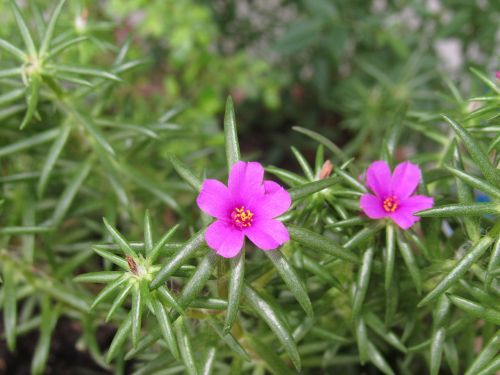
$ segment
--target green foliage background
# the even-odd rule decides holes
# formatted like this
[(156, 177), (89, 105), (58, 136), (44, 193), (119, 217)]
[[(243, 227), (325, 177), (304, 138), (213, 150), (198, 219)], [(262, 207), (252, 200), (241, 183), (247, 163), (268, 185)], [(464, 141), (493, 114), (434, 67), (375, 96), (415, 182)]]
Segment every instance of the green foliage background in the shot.
[[(500, 90), (498, 81), (500, 5), (492, 1), (373, 2), (340, 0), (266, 1), (61, 1), (1, 1), (0, 6), (0, 307), (0, 372), (37, 374), (76, 371), (146, 374), (382, 373), (387, 374), (495, 374), (500, 368), (499, 300)], [(283, 218), (293, 239), (279, 250), (265, 254), (248, 244), (240, 256), (229, 261), (217, 257), (204, 244), (203, 231), (210, 220), (201, 215), (194, 202), (203, 177), (225, 180), (228, 167), (238, 159), (262, 161), (268, 173), (289, 189), (294, 206)], [(421, 165), (424, 175), (421, 192), (435, 197), (436, 207), (423, 213), (423, 221), (405, 233), (388, 222), (373, 222), (360, 214), (358, 199), (366, 189), (359, 181), (369, 162), (385, 158), (393, 166), (406, 158)], [(325, 160), (334, 164), (330, 178), (319, 179)]]

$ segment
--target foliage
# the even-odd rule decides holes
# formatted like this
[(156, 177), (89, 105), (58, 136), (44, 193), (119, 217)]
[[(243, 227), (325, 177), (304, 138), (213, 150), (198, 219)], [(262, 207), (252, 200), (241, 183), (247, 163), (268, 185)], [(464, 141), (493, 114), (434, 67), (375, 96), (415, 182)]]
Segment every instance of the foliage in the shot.
[[(31, 333), (37, 332), (31, 359), (31, 373), (41, 374), (60, 360), (52, 354), (65, 320), (76, 325), (79, 338), (72, 344), (92, 358), (93, 366), (119, 374), (199, 374), (363, 372), (390, 374), (437, 373), (494, 374), (499, 370), (500, 186), (499, 85), (483, 67), (461, 74), (459, 84), (431, 67), (437, 58), (429, 51), (416, 48), (427, 39), (395, 37), (394, 30), (357, 2), (340, 1), (335, 6), (326, 1), (276, 2), (291, 12), (288, 28), (272, 45), (280, 57), (273, 63), (240, 47), (228, 54), (219, 43), (231, 40), (224, 30), (231, 25), (231, 10), (195, 1), (27, 2), (21, 7), (11, 0), (0, 5), (0, 103), (0, 169), (0, 274), (1, 342), (14, 354)], [(194, 203), (204, 177), (223, 179), (232, 163), (254, 157), (265, 162), (267, 174), (280, 180), (292, 196), (292, 208), (280, 218), (287, 227), (292, 241), (271, 252), (256, 251), (248, 241), (244, 250), (230, 260), (219, 257), (205, 244), (204, 231), (211, 219), (201, 213)], [(385, 160), (392, 166), (407, 158), (422, 166), (421, 193), (435, 198), (435, 207), (418, 213), (423, 219), (406, 232), (386, 220), (372, 221), (360, 213), (359, 198), (364, 193), (363, 170), (375, 159)], [(263, 139), (274, 147), (249, 147), (260, 131), (251, 127), (255, 108), (269, 115), (271, 127), (297, 119), (297, 146), (288, 151), (289, 139)], [(491, 48), (497, 10), (494, 3), (485, 23), (478, 20), (477, 5), (466, 5), (456, 13), (478, 31), (476, 39), (460, 28), (456, 34), (465, 44)], [(314, 72), (307, 91), (315, 94), (303, 101), (290, 97), (301, 64), (311, 56)], [(343, 118), (343, 140), (330, 138), (331, 128), (323, 134), (313, 113), (319, 108)], [(239, 47), (257, 40), (250, 26), (233, 40)], [(341, 66), (354, 39), (352, 74), (343, 75)], [(441, 18), (414, 4), (424, 26)], [(456, 22), (439, 27), (439, 37), (455, 34)], [(296, 159), (286, 167), (272, 165), (270, 161), (283, 160), (283, 155)], [(400, 5), (390, 3), (383, 12), (390, 14)], [(103, 340), (101, 333), (111, 326), (114, 332)], [(127, 28), (137, 29), (138, 34), (126, 38)], [(223, 129), (216, 122), (224, 109)], [(313, 154), (300, 145), (314, 144)], [(443, 2), (442, 13), (454, 3)]]

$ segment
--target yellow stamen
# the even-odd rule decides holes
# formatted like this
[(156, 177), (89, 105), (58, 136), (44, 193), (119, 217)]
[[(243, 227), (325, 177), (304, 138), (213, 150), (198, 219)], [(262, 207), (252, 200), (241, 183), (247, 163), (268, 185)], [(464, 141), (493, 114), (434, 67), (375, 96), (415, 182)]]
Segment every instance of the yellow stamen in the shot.
[(394, 196), (390, 196), (383, 201), (383, 207), (386, 212), (395, 212), (398, 206), (398, 201), (396, 197)]
[(251, 227), (253, 220), (253, 216), (254, 214), (243, 206), (239, 207), (236, 207), (231, 214), (231, 217), (235, 225), (239, 228), (244, 228)]

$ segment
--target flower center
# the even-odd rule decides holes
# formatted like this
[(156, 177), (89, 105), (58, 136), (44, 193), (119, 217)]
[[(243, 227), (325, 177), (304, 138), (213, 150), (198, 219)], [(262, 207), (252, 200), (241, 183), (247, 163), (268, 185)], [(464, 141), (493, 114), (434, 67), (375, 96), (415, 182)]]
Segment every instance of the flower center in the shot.
[(250, 210), (246, 209), (245, 210), (245, 206), (241, 206), (234, 209), (231, 214), (231, 219), (232, 219), (235, 226), (241, 229), (246, 228), (251, 226), (253, 221), (253, 215), (254, 215)]
[(383, 202), (383, 207), (386, 212), (395, 212), (398, 206), (398, 202), (397, 197), (393, 196), (388, 196)]

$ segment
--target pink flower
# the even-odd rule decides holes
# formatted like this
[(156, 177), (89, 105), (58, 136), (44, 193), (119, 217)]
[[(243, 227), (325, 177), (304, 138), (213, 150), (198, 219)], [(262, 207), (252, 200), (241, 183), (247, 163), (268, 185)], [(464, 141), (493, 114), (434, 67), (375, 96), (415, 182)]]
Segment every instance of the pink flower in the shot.
[(368, 187), (375, 195), (369, 194), (363, 194), (360, 200), (360, 206), (366, 215), (373, 219), (379, 219), (387, 217), (391, 218), (395, 223), (403, 229), (408, 229), (416, 222), (421, 219), (413, 213), (433, 207), (433, 198), (421, 195), (412, 195), (416, 190), (421, 178), (421, 172), (418, 166), (407, 161), (397, 165), (392, 176), (388, 164), (384, 161), (375, 161), (369, 167), (366, 174), (366, 183)]
[(496, 77), (499, 81), (500, 79), (500, 71), (496, 71)]
[(208, 245), (220, 255), (227, 258), (235, 257), (242, 249), (245, 235), (258, 247), (263, 250), (270, 250), (275, 249), (289, 240), (289, 233), (284, 224), (275, 218), (287, 211), (291, 204), (291, 198), (288, 192), (278, 184), (272, 181), (264, 180), (264, 169), (260, 163), (239, 161), (233, 165), (230, 172), (227, 187), (219, 181), (211, 179), (204, 180), (200, 193), (197, 198), (197, 203), (201, 210), (217, 219), (207, 229), (205, 233), (205, 239)]

